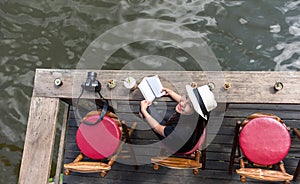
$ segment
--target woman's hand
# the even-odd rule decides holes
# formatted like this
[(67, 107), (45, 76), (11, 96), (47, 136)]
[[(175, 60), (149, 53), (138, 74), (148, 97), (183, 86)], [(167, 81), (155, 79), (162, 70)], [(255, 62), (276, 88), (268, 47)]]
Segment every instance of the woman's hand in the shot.
[(179, 103), (181, 96), (172, 90), (168, 88), (164, 88), (163, 87), (162, 92), (165, 91), (166, 94), (164, 95), (169, 96), (172, 98), (177, 102)]
[(143, 99), (140, 103), (141, 109), (140, 108), (141, 113), (145, 116), (147, 113), (148, 115), (147, 109), (152, 103), (148, 101), (144, 100)]
[(175, 92), (174, 91), (168, 88), (163, 88), (161, 92), (165, 92), (166, 94), (165, 95), (169, 96), (173, 96), (171, 95)]
[(151, 102), (144, 100), (143, 99), (140, 103), (141, 107), (141, 110), (146, 110), (148, 106), (152, 105), (151, 104)]
[(152, 117), (151, 114), (148, 113), (147, 108), (148, 107), (151, 105), (151, 102), (144, 100), (140, 102), (141, 110), (140, 108), (142, 115), (143, 113), (144, 118), (148, 124), (149, 124), (151, 128), (152, 127), (154, 131), (164, 137), (165, 137), (164, 132), (164, 130), (165, 126), (159, 124), (159, 122)]

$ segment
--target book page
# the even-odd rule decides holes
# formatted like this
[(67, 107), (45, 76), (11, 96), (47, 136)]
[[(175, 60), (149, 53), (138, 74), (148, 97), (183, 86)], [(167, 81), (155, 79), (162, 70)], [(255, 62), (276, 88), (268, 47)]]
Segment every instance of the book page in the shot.
[(164, 93), (166, 92), (161, 92), (163, 87), (161, 82), (158, 76), (156, 75), (152, 77), (147, 77), (146, 79), (153, 92), (156, 97), (160, 97), (166, 94)]
[(152, 91), (152, 90), (149, 85), (147, 81), (146, 82), (146, 78), (144, 78), (140, 83), (138, 86), (138, 87), (143, 95), (145, 99), (145, 100), (150, 101), (152, 102), (155, 98), (155, 96)]

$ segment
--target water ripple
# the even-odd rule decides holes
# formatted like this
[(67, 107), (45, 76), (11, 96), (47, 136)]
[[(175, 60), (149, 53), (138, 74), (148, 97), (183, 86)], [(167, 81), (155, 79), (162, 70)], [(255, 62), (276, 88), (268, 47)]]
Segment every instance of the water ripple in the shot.
[(300, 34), (300, 20), (299, 13), (300, 9), (299, 4), (300, 4), (300, 0), (296, 1), (289, 1), (285, 2), (284, 6), (278, 9), (280, 9), (285, 15), (286, 13), (285, 22), (284, 29), (285, 29), (283, 33), (278, 33), (283, 31), (279, 30), (274, 36), (278, 42), (275, 46), (276, 50), (280, 51), (279, 54), (274, 57), (274, 62), (276, 63), (275, 70), (281, 71), (296, 70), (300, 70)]
[[(224, 70), (300, 70), (300, 21), (299, 17), (300, 7), (300, 0), (270, 0), (252, 1), (240, 0), (236, 1), (224, 0), (188, 0), (184, 1), (164, 0), (99, 0), (95, 1), (75, 0), (57, 0), (45, 1), (31, 0), (27, 1), (3, 0), (0, 4), (0, 96), (0, 113), (0, 134), (1, 138), (0, 143), (0, 184), (5, 179), (7, 175), (11, 176), (10, 180), (16, 183), (19, 163), (20, 162), (34, 77), (34, 72), (37, 67), (44, 68), (75, 68), (83, 52), (93, 40), (106, 31), (120, 24), (141, 19), (157, 19), (171, 21), (181, 26), (185, 26), (205, 39), (214, 52)], [(191, 57), (171, 44), (146, 41), (131, 44), (121, 48), (111, 57), (106, 65), (106, 69), (118, 69), (134, 60), (139, 61), (144, 64), (159, 67), (161, 63), (155, 63), (155, 58), (163, 61), (170, 59), (177, 61), (180, 65), (190, 67)], [(174, 34), (179, 30), (161, 27), (160, 30)], [(192, 46), (193, 42), (187, 41), (182, 44), (186, 47)], [(115, 39), (125, 37), (130, 34), (120, 33)], [(102, 44), (107, 47), (119, 46), (108, 43)], [(19, 149), (11, 149), (12, 145)], [(184, 37), (189, 38), (188, 32)], [(140, 28), (133, 28), (137, 32)]]

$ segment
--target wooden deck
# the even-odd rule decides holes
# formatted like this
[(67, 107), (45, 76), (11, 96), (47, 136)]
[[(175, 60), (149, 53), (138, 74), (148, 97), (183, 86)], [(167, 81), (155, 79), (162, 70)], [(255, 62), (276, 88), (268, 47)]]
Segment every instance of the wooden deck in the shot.
[[(69, 176), (64, 176), (64, 183), (195, 183), (239, 183), (239, 176), (235, 174), (231, 176), (227, 174), (235, 124), (237, 120), (242, 120), (251, 113), (261, 111), (275, 114), (284, 120), (288, 126), (300, 128), (300, 72), (242, 71), (144, 71), (94, 70), (98, 74), (97, 78), (103, 86), (101, 92), (104, 98), (114, 101), (118, 117), (125, 120), (129, 125), (137, 120), (138, 126), (133, 135), (133, 144), (148, 144), (155, 141), (152, 133), (146, 123), (139, 122), (137, 115), (139, 101), (143, 98), (138, 89), (130, 93), (122, 84), (111, 90), (105, 85), (109, 79), (123, 80), (129, 76), (136, 78), (138, 83), (143, 77), (158, 74), (164, 86), (175, 90), (180, 94), (185, 93), (185, 85), (194, 82), (200, 86), (210, 82), (215, 84), (214, 93), (219, 107), (212, 113), (208, 129), (208, 142), (211, 142), (207, 149), (207, 160), (206, 169), (202, 171), (195, 177), (191, 171), (171, 170), (164, 168), (154, 171), (151, 164), (140, 165), (138, 170), (134, 170), (133, 166), (120, 163), (116, 163), (106, 177), (102, 178), (95, 174), (85, 174), (73, 173)], [(19, 179), (20, 184), (29, 184), (36, 183), (47, 184), (50, 176), (55, 144), (56, 133), (61, 102), (65, 102), (70, 105), (81, 94), (81, 84), (85, 82), (88, 70), (36, 69), (34, 87), (32, 95), (20, 172)], [(76, 146), (74, 137), (77, 127), (71, 111), (69, 118), (65, 118), (68, 123), (64, 158), (65, 163), (71, 162), (79, 151)], [(292, 147), (285, 161), (288, 173), (293, 174), (300, 155), (300, 141), (291, 134), (293, 138)], [(138, 159), (145, 160), (151, 157), (146, 150), (135, 151)], [(277, 80), (282, 82), (284, 87), (279, 91), (274, 91), (274, 84)], [(92, 93), (84, 93), (81, 98), (94, 100), (96, 95)], [(59, 145), (59, 153), (63, 153), (64, 137), (64, 131), (62, 131), (62, 140)], [(63, 85), (59, 86), (54, 84), (55, 79), (60, 79)], [(170, 102), (171, 98), (163, 97), (160, 102)], [(230, 83), (231, 87), (227, 89), (223, 88), (225, 83)], [(224, 115), (225, 104), (230, 105)], [(62, 130), (64, 130), (67, 123), (63, 123)], [(58, 165), (58, 174), (60, 171), (60, 161)], [(263, 183), (258, 180), (253, 183)], [(64, 159), (58, 156), (58, 160)]]
[[(158, 171), (153, 170), (152, 164), (140, 165), (138, 171), (131, 165), (122, 164), (122, 159), (120, 159), (121, 163), (116, 163), (104, 178), (100, 177), (98, 173), (88, 174), (84, 174), (72, 172), (69, 176), (64, 176), (64, 183), (70, 184), (79, 183), (112, 183), (116, 184), (121, 183), (168, 183), (172, 184), (177, 183), (224, 183), (229, 184), (240, 183), (238, 174), (228, 175), (228, 169), (235, 124), (236, 120), (242, 120), (250, 114), (256, 112), (261, 112), (272, 113), (282, 118), (289, 127), (295, 127), (300, 128), (300, 105), (275, 105), (253, 104), (231, 104), (226, 112), (221, 126), (213, 140), (207, 148), (207, 160), (205, 170), (200, 170), (199, 175), (193, 175), (191, 170), (177, 170), (160, 167)], [(138, 102), (131, 102), (129, 106), (132, 112), (125, 109), (125, 102), (120, 101), (117, 106), (118, 110), (118, 115), (130, 125), (134, 121), (138, 121), (137, 129), (134, 133), (132, 139), (134, 144), (152, 144), (155, 140), (155, 136), (146, 124), (139, 120), (137, 113), (137, 109)], [(68, 131), (67, 135), (64, 162), (67, 163), (71, 162), (79, 152), (75, 142), (75, 134), (77, 127), (76, 121), (70, 110), (71, 115), (68, 122)], [(289, 153), (284, 162), (288, 173), (293, 174), (300, 158), (300, 141), (296, 139), (295, 135), (291, 131), (292, 141), (292, 146)], [(138, 159), (149, 159), (151, 156), (147, 151), (135, 153)], [(214, 135), (215, 131), (213, 126), (214, 120), (211, 120), (207, 135)], [(248, 183), (277, 183), (275, 182), (265, 182), (248, 179)], [(211, 114), (218, 113), (218, 108)], [(299, 178), (298, 181), (293, 183), (300, 183)], [(239, 164), (236, 164), (236, 169)]]

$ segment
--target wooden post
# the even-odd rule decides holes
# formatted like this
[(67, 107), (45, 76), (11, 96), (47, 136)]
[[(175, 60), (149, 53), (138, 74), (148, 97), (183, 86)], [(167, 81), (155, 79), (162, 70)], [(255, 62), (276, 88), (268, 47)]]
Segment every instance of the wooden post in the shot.
[(59, 98), (32, 97), (29, 115), (24, 147), (21, 166), (20, 170), (19, 181), (20, 184), (28, 184), (35, 183), (44, 184), (48, 183), (48, 178), (49, 180), (53, 152), (58, 111), (59, 111)]

